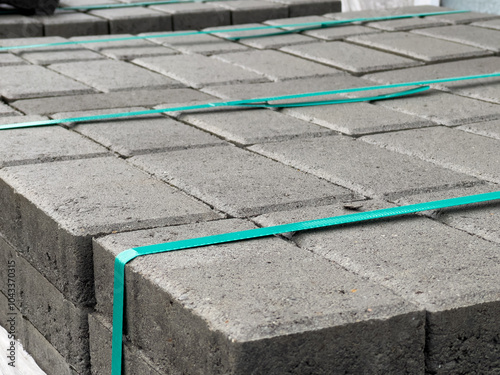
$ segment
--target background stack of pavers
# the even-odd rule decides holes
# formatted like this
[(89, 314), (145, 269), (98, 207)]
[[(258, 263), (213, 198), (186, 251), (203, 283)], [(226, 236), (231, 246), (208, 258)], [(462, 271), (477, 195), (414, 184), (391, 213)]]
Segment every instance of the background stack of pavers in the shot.
[[(427, 94), (380, 102), (271, 110), (265, 109), (215, 110), (0, 132), (0, 297), (0, 324), (7, 325), (6, 267), (8, 260), (16, 260), (18, 337), (48, 374), (106, 374), (110, 372), (114, 257), (125, 249), (157, 243), (477, 193), (500, 190), (500, 79), (434, 85)], [(497, 203), (364, 224), (139, 258), (128, 264), (126, 273), (125, 374), (317, 374), (350, 373), (419, 374), (498, 373), (500, 366), (500, 207)], [(219, 26), (217, 35), (110, 42), (0, 53), (0, 124), (165, 107), (197, 103), (496, 72), (500, 71), (500, 16), (473, 13), (345, 26), (257, 39), (228, 40), (227, 26)], [(265, 21), (272, 25), (292, 23), (445, 10), (437, 7), (414, 7), (383, 12), (339, 13)], [(41, 38), (0, 39), (0, 46), (41, 43)], [(43, 42), (64, 41), (62, 37), (43, 38)], [(296, 1), (282, 0), (292, 8)]]

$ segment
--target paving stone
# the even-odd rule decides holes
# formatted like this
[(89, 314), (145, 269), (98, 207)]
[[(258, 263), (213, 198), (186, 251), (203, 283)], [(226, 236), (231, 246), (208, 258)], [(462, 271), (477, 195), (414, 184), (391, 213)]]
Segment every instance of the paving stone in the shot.
[[(130, 159), (132, 163), (152, 173), (161, 179), (182, 189), (221, 210), (235, 216), (246, 216), (276, 210), (307, 205), (314, 205), (332, 201), (342, 196), (347, 196), (351, 194), (348, 190), (341, 188), (268, 159), (231, 146), (221, 147), (215, 147), (136, 156)], [(186, 160), (189, 160), (190, 168), (186, 169)], [(201, 172), (194, 173), (195, 169)]]
[(214, 112), (187, 113), (180, 116), (181, 120), (192, 124), (231, 141), (244, 145), (271, 141), (275, 141), (299, 137), (305, 137), (316, 136), (327, 133), (329, 131), (305, 121), (295, 119), (267, 109), (249, 109), (247, 110), (242, 110)]
[(269, 19), (280, 18), (285, 18), (289, 16), (288, 8), (286, 5), (274, 2), (250, 0), (237, 0), (233, 1), (213, 2), (213, 4), (217, 6), (231, 11), (231, 24), (243, 24), (253, 22), (261, 22)]
[(500, 140), (500, 120), (493, 121), (473, 123), (462, 126), (456, 128), (462, 130), (469, 132), (480, 135)]
[(450, 60), (478, 56), (484, 56), (492, 53), (482, 49), (442, 40), (414, 34), (402, 32), (393, 32), (389, 33), (383, 33), (357, 36), (349, 38), (348, 40), (365, 45), (369, 47), (378, 48), (428, 62), (433, 62)]
[(349, 37), (358, 35), (377, 33), (381, 32), (372, 28), (359, 25), (349, 25), (347, 26), (338, 26), (303, 32), (303, 34), (327, 41), (342, 40)]
[[(144, 39), (132, 39), (134, 40), (129, 40), (106, 42), (101, 42), (81, 44), (80, 46), (86, 48), (97, 51), (106, 56), (120, 60), (131, 60), (138, 57), (142, 57), (177, 54), (177, 51), (176, 51), (164, 46), (159, 46), (156, 44)], [(92, 36), (92, 39), (98, 40), (99, 39), (121, 38), (134, 37), (130, 34), (116, 34), (112, 35)], [(88, 36), (84, 37), (73, 37), (71, 40), (79, 41), (84, 40), (88, 40)]]
[[(64, 46), (56, 46), (44, 48), (39, 48), (11, 50), (11, 53), (16, 55), (34, 64), (45, 65), (54, 63), (103, 59), (103, 56), (97, 53), (88, 50), (82, 47), (74, 45), (68, 45)], [(4, 39), (0, 40), (1, 47), (31, 45), (68, 42), (67, 39), (59, 37), (43, 37), (41, 38), (24, 38)]]
[[(72, 129), (99, 143), (125, 157), (129, 157), (138, 154), (193, 148), (205, 147), (223, 143), (220, 139), (192, 127), (158, 114), (155, 115), (86, 123), (77, 123)], [(99, 115), (108, 113), (140, 111), (147, 108), (136, 107), (127, 109), (99, 110), (59, 113), (52, 116), (54, 118), (66, 118)]]
[[(10, 53), (0, 53), (0, 67), (6, 66), (19, 65), (24, 65), (28, 64), (26, 61)], [(1, 45), (1, 41), (0, 39), (0, 43)]]
[(172, 15), (172, 22), (173, 30), (199, 30), (208, 27), (227, 25), (231, 24), (231, 14), (229, 10), (221, 8), (209, 3), (203, 3), (199, 4), (195, 3), (189, 3), (181, 4), (170, 4), (149, 6), (149, 8)]
[(18, 15), (2, 15), (0, 19), (0, 38), (11, 38), (30, 37), (43, 36), (44, 34), (43, 24), (37, 20), (32, 18)]
[(392, 150), (423, 159), (459, 172), (469, 174), (481, 179), (500, 183), (500, 155), (498, 151), (500, 144), (498, 140), (472, 134), (455, 129), (451, 129), (444, 127), (433, 127), (433, 128), (409, 130), (407, 131), (373, 135), (361, 138), (366, 141)]
[(341, 1), (323, 0), (271, 0), (271, 1), (287, 5), (289, 10), (289, 17), (305, 16), (323, 14), (333, 12), (341, 12)]
[(460, 173), (456, 173), (423, 161), (396, 153), (343, 136), (325, 136), (320, 138), (294, 140), (254, 145), (250, 149), (280, 162), (350, 189), (360, 194), (372, 197), (386, 197), (390, 199), (409, 193), (437, 187), (459, 185), (476, 179)]
[(459, 24), (475, 22), (489, 20), (494, 19), (500, 17), (498, 15), (485, 13), (471, 12), (464, 13), (456, 14), (452, 14), (433, 16), (433, 18), (447, 22), (451, 24)]
[(443, 125), (451, 126), (483, 121), (492, 120), (500, 118), (500, 105), (436, 91), (429, 91), (415, 96), (411, 96), (379, 102), (378, 105), (412, 115), (421, 117)]
[[(351, 271), (362, 275), (389, 288), (406, 299), (426, 309), (427, 313), (426, 346), (426, 364), (433, 372), (447, 374), (483, 372), (488, 373), (498, 366), (499, 350), (496, 341), (499, 309), (498, 296), (499, 249), (498, 245), (423, 217), (411, 217), (340, 227), (330, 230), (298, 234), (294, 235), (295, 243), (302, 248), (313, 252)], [(330, 210), (331, 214), (349, 213), (348, 210)]]
[(218, 55), (214, 58), (236, 65), (263, 75), (272, 80), (277, 81), (291, 79), (326, 76), (330, 76), (345, 73), (336, 69), (298, 58), (278, 51), (266, 50), (260, 51), (253, 51)]
[[(308, 23), (317, 23), (331, 21), (331, 19), (322, 16), (316, 15), (310, 15), (306, 16), (301, 16), (297, 17), (285, 18), (272, 19), (262, 22), (267, 25), (271, 25), (278, 26), (283, 25), (282, 30), (291, 30), (303, 27), (301, 26), (285, 26), (288, 25), (297, 25)], [(278, 28), (276, 31), (280, 31)]]
[(50, 65), (50, 69), (85, 83), (103, 92), (131, 90), (149, 88), (170, 88), (183, 86), (180, 82), (171, 79), (129, 63), (121, 61), (107, 60), (69, 63)]
[[(277, 49), (284, 46), (316, 42), (318, 40), (307, 36), (296, 34), (284, 34), (286, 35), (270, 36), (255, 38), (242, 39), (238, 41), (241, 44), (259, 49)], [(223, 32), (227, 29), (233, 30), (239, 28), (245, 29), (246, 28), (262, 27), (266, 25), (255, 23), (234, 26), (233, 25), (224, 27), (210, 28), (210, 30), (221, 30), (215, 35), (227, 38), (247, 36), (257, 36), (272, 33), (272, 29), (251, 30), (238, 32)], [(277, 29), (274, 31), (278, 31), (281, 29)]]
[(415, 66), (421, 64), (413, 60), (387, 53), (368, 48), (342, 42), (318, 42), (304, 45), (290, 46), (281, 48), (281, 50), (298, 56), (304, 58), (309, 59), (356, 73), (366, 73), (376, 71)]
[[(152, 255), (134, 260), (127, 268), (126, 335), (162, 370), (168, 373), (211, 374), (219, 372), (236, 374), (261, 373), (284, 374), (293, 370), (297, 373), (343, 371), (362, 373), (371, 368), (385, 368), (385, 373), (396, 374), (401, 372), (418, 373), (423, 371), (424, 322), (423, 313), (386, 290), (306, 251), (301, 250), (278, 238), (272, 238), (218, 246), (213, 248)], [(235, 219), (215, 222), (137, 232), (98, 239), (94, 244), (98, 300), (109, 306), (111, 301), (113, 260), (118, 253), (132, 246), (235, 231), (253, 228), (248, 223)], [(155, 322), (155, 329), (146, 329), (151, 322)], [(393, 360), (404, 355), (405, 361)]]
[(487, 21), (485, 21), (475, 22), (470, 25), (475, 26), (482, 27), (491, 29), (500, 30), (500, 18), (496, 18), (498, 19), (494, 19)]
[[(362, 77), (368, 79), (381, 83), (396, 83), (412, 81), (428, 80), (494, 73), (499, 72), (498, 67), (500, 62), (500, 58), (496, 57), (488, 57), (483, 58), (438, 64), (389, 72), (370, 74)], [(487, 79), (470, 80), (459, 82), (450, 82), (435, 84), (432, 86), (442, 90), (451, 91), (460, 95), (479, 99), (492, 102), (500, 103), (500, 78), (489, 78)]]
[(0, 102), (0, 117), (5, 116), (14, 116), (20, 114), (11, 107), (4, 103)]
[(209, 85), (224, 84), (230, 84), (268, 81), (261, 74), (254, 73), (231, 64), (212, 58), (201, 55), (178, 55), (174, 56), (163, 56), (134, 59), (134, 63), (163, 74), (194, 88), (198, 88)]
[[(0, 68), (0, 74), (2, 78), (2, 84), (0, 87), (0, 94), (5, 98), (9, 100), (50, 96), (58, 96), (94, 92), (94, 89), (42, 67), (29, 65), (27, 66), (21, 65), (19, 66), (9, 66)], [(30, 80), (19, 80), (19, 77), (30, 77)], [(87, 64), (90, 62), (86, 62), (82, 64)]]
[(408, 115), (381, 107), (365, 103), (348, 103), (344, 104), (330, 105), (308, 107), (287, 108), (282, 111), (284, 113), (306, 121), (309, 121), (328, 128), (345, 134), (356, 135), (397, 130), (430, 126), (434, 125), (431, 121)]
[(141, 7), (136, 7), (134, 8), (126, 8), (104, 9), (90, 11), (89, 14), (108, 20), (109, 26), (110, 34), (129, 33), (136, 34), (144, 32), (163, 31), (167, 31), (172, 30), (172, 16), (152, 9)]
[(59, 13), (53, 16), (44, 16), (36, 17), (36, 19), (43, 23), (45, 36), (58, 36), (67, 37), (83, 35), (91, 35), (108, 34), (109, 30), (108, 21), (88, 14), (73, 12), (69, 12), (67, 13)]
[[(102, 156), (106, 155), (109, 152), (104, 148), (73, 132), (65, 129), (59, 126), (51, 126), (49, 127), (44, 127), (4, 130), (0, 131), (0, 167), (24, 164), (30, 164), (48, 162), (56, 160), (64, 160)], [(18, 116), (7, 118), (10, 123), (15, 123), (41, 120), (45, 117), (37, 116)]]
[[(61, 292), (52, 285), (11, 246), (0, 236), (0, 256), (5, 265), (9, 261), (15, 261), (15, 269), (16, 306), (23, 318), (28, 320), (64, 358), (78, 373), (87, 373), (90, 365), (88, 329), (88, 317), (89, 309), (82, 309), (65, 299)], [(7, 290), (2, 287), (2, 293), (7, 294)], [(7, 280), (7, 274), (4, 279)]]
[(133, 106), (152, 106), (161, 103), (174, 103), (181, 102), (186, 103), (197, 100), (208, 100), (214, 97), (191, 89), (181, 89), (158, 89), (154, 90), (142, 89), (134, 90), (132, 96), (130, 92), (113, 92), (104, 94), (100, 94), (65, 96), (56, 98), (48, 98), (19, 100), (11, 103), (13, 107), (29, 114), (48, 114), (60, 112), (62, 108), (66, 111), (77, 111), (95, 109), (117, 108)]
[(46, 277), (67, 299), (80, 306), (93, 305), (93, 285), (91, 243), (91, 235), (127, 230), (213, 219), (219, 216), (202, 204), (167, 185), (152, 178), (115, 157), (105, 157), (0, 168), (1, 186), (0, 230), (34, 267)]
[[(386, 9), (369, 9), (357, 11), (346, 11), (339, 13), (325, 14), (326, 17), (342, 20), (347, 20), (361, 18), (367, 18), (380, 17), (401, 15), (412, 14), (416, 14), (447, 11), (453, 9), (436, 6), (423, 5), (421, 6), (402, 6), (394, 7)], [(433, 18), (436, 16), (432, 16)]]
[[(155, 34), (151, 34), (151, 38), (147, 38), (154, 42), (174, 49), (181, 52), (189, 54), (198, 54), (209, 55), (219, 53), (249, 50), (247, 47), (206, 34), (181, 36), (184, 32), (172, 32), (173, 37), (168, 37), (154, 38)], [(149, 33), (145, 33), (144, 35), (149, 35)]]
[(406, 31), (416, 29), (426, 28), (447, 25), (446, 22), (437, 20), (432, 17), (421, 18), (416, 16), (415, 18), (401, 19), (390, 20), (384, 21), (371, 22), (367, 24), (367, 26), (386, 31)]
[(450, 26), (431, 28), (423, 30), (417, 30), (415, 33), (459, 43), (470, 45), (480, 48), (496, 52), (500, 52), (500, 31), (486, 29), (464, 25), (453, 25), (455, 26)]

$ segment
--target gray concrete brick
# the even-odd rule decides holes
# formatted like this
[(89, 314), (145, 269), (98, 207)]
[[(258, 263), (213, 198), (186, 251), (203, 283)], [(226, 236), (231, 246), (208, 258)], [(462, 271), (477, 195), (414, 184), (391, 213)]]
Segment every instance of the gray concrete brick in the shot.
[[(233, 42), (224, 40), (207, 34), (192, 35), (184, 36), (179, 36), (159, 38), (154, 37), (155, 34), (152, 34), (152, 37), (148, 39), (154, 42), (174, 49), (181, 52), (189, 54), (198, 54), (209, 55), (219, 53), (241, 51), (248, 50), (248, 48)], [(181, 34), (184, 32), (175, 32), (171, 35)], [(149, 35), (149, 33), (145, 33), (144, 35)]]
[(424, 6), (406, 6), (392, 7), (385, 9), (370, 9), (358, 11), (346, 11), (346, 9), (340, 13), (325, 14), (326, 17), (342, 20), (348, 19), (363, 18), (368, 18), (390, 16), (400, 15), (407, 14), (416, 14), (434, 12), (439, 12), (453, 9), (441, 7), (436, 6), (422, 5)]
[(181, 120), (189, 123), (236, 143), (244, 145), (295, 138), (315, 136), (328, 133), (328, 130), (305, 121), (298, 120), (281, 114), (277, 112), (264, 109), (254, 109), (250, 110), (244, 110), (213, 112), (186, 113), (180, 116)]
[(500, 18), (496, 18), (498, 19), (491, 19), (493, 20), (475, 22), (470, 25), (474, 26), (487, 28), (489, 29), (500, 30)]
[(236, 0), (232, 1), (216, 2), (212, 4), (231, 11), (231, 24), (243, 24), (253, 22), (261, 22), (270, 19), (281, 18), (285, 18), (289, 16), (288, 6), (278, 3), (259, 0)]
[(327, 28), (303, 32), (303, 34), (327, 41), (342, 40), (352, 36), (366, 34), (379, 33), (380, 31), (369, 27), (358, 25), (349, 25), (347, 26), (338, 26)]
[[(26, 65), (27, 63), (26, 61), (10, 53), (0, 53), (0, 67), (6, 66), (19, 65)], [(0, 39), (0, 43), (1, 45), (1, 41)]]
[[(0, 236), (0, 256), (5, 265), (9, 261), (15, 261), (16, 275), (15, 279), (16, 289), (16, 306), (23, 318), (28, 320), (47, 340), (50, 344), (65, 360), (71, 366), (79, 373), (84, 373), (88, 372), (90, 364), (88, 328), (88, 317), (89, 309), (81, 309), (71, 303), (33, 267), (23, 258)], [(8, 290), (2, 288), (2, 292), (6, 295)], [(7, 274), (4, 279), (7, 280)]]
[[(272, 19), (262, 22), (267, 25), (275, 25), (273, 26), (286, 25), (318, 22), (332, 21), (330, 19), (322, 16), (316, 15), (307, 15), (309, 16), (304, 16), (285, 18)], [(283, 26), (283, 30), (290, 30), (300, 28), (300, 26), (291, 27), (287, 26)], [(275, 31), (280, 31), (280, 29), (276, 29)]]
[(470, 57), (485, 56), (492, 53), (481, 49), (447, 41), (409, 33), (401, 32), (393, 32), (389, 33), (383, 33), (357, 36), (348, 38), (348, 40), (354, 42), (370, 47), (382, 49), (391, 52), (400, 54), (427, 62), (434, 62), (451, 60)]
[(34, 18), (17, 15), (2, 15), (0, 22), (0, 38), (10, 38), (33, 37), (42, 36), (44, 35), (43, 24)]
[(201, 55), (177, 55), (175, 56), (163, 56), (134, 59), (134, 63), (163, 74), (194, 88), (198, 88), (209, 85), (245, 83), (254, 82), (262, 82), (267, 80), (264, 76), (225, 62)]
[(367, 23), (367, 26), (386, 31), (405, 31), (409, 30), (425, 28), (442, 26), (447, 24), (446, 22), (437, 20), (432, 17), (421, 18), (416, 16), (415, 18), (401, 19), (383, 21), (371, 22)]
[[(152, 115), (123, 119), (75, 124), (72, 129), (99, 143), (124, 157), (129, 157), (133, 155), (163, 151), (204, 147), (222, 143), (220, 139), (182, 123), (160, 115)], [(59, 113), (52, 116), (54, 118), (64, 118), (90, 116), (110, 113), (146, 110), (146, 108), (136, 107), (127, 109), (99, 110)]]
[[(104, 148), (73, 132), (58, 126), (53, 126), (49, 127), (44, 127), (20, 129), (4, 130), (0, 131), (0, 167), (24, 164), (30, 164), (48, 162), (56, 160), (65, 160), (81, 158), (86, 158), (106, 155), (109, 152)], [(10, 123), (14, 123), (30, 121), (36, 121), (44, 118), (40, 116), (17, 116), (9, 118)]]
[(454, 25), (452, 26), (439, 27), (413, 31), (416, 33), (432, 37), (469, 45), (496, 52), (500, 52), (500, 31), (493, 30), (463, 25)]
[(480, 135), (500, 140), (500, 120), (491, 121), (474, 123), (473, 123), (457, 127), (457, 129), (463, 130), (469, 132)]
[[(276, 162), (232, 146), (177, 151), (164, 153), (136, 156), (130, 159), (132, 163), (152, 173), (161, 179), (182, 189), (215, 207), (234, 216), (245, 216), (294, 207), (319, 204), (332, 201), (341, 197), (349, 196), (351, 192)], [(186, 160), (189, 160), (190, 168), (186, 168)], [(199, 169), (199, 173), (192, 172)]]
[[(306, 373), (311, 371), (327, 373), (331, 371), (361, 373), (373, 368), (384, 368), (384, 373), (395, 374), (403, 372), (418, 373), (423, 371), (423, 314), (386, 290), (310, 253), (301, 250), (278, 238), (273, 238), (220, 246), (210, 249), (197, 249), (143, 257), (135, 260), (127, 266), (126, 277), (126, 335), (162, 370), (168, 373), (211, 374), (220, 373), (247, 374), (251, 372), (265, 374)], [(109, 306), (112, 282), (111, 278), (114, 256), (132, 246), (189, 238), (252, 228), (248, 223), (233, 219), (215, 222), (137, 232), (98, 239), (94, 245), (96, 268), (96, 283), (100, 301)], [(154, 320), (156, 329), (146, 329)], [(393, 360), (405, 355), (405, 361)]]
[(345, 73), (336, 69), (298, 58), (278, 51), (266, 50), (260, 51), (253, 51), (237, 53), (233, 53), (217, 55), (215, 58), (244, 68), (266, 76), (268, 79), (276, 81), (291, 79), (328, 76), (338, 75)]
[(466, 12), (468, 13), (453, 14), (433, 16), (433, 18), (447, 22), (451, 24), (461, 24), (475, 22), (490, 20), (500, 17), (498, 15), (492, 14), (473, 12)]
[(271, 0), (271, 1), (287, 5), (289, 9), (289, 16), (292, 17), (315, 15), (341, 11), (341, 1), (323, 0)]
[[(68, 45), (67, 46), (27, 49), (11, 50), (11, 53), (16, 55), (34, 64), (45, 65), (54, 63), (103, 59), (103, 56), (79, 46)], [(0, 45), (3, 47), (12, 46), (33, 45), (49, 43), (56, 43), (67, 42), (67, 39), (59, 37), (43, 37), (41, 38), (22, 38), (4, 39), (0, 40)]]
[[(367, 75), (363, 77), (380, 83), (394, 83), (455, 77), (493, 73), (498, 71), (498, 67), (500, 62), (500, 58), (496, 57), (488, 57), (484, 58), (474, 59), (432, 65), (389, 72), (379, 73)], [(434, 84), (433, 86), (439, 89), (453, 92), (462, 96), (466, 96), (492, 102), (500, 103), (500, 85), (498, 77), (489, 79), (471, 80), (459, 82), (453, 82)]]
[[(295, 242), (302, 248), (322, 256), (339, 265), (364, 276), (389, 288), (406, 299), (419, 305), (427, 310), (426, 348), (426, 364), (434, 373), (448, 374), (481, 372), (492, 373), (498, 367), (499, 349), (496, 343), (499, 310), (498, 295), (498, 245), (423, 217), (407, 217), (356, 225), (352, 225), (326, 231), (298, 234), (294, 236)], [(329, 210), (334, 214), (350, 213), (348, 210)]]
[(329, 136), (304, 140), (295, 140), (255, 145), (249, 148), (254, 151), (283, 163), (350, 189), (360, 194), (372, 197), (386, 197), (390, 199), (403, 195), (432, 188), (457, 185), (476, 180), (472, 177), (451, 171), (417, 159), (361, 142), (345, 136)]
[(90, 236), (117, 231), (214, 219), (220, 216), (204, 205), (168, 186), (131, 167), (125, 162), (114, 157), (105, 157), (10, 167), (0, 169), (0, 205), (0, 231), (21, 252), (24, 257), (72, 302), (81, 306), (93, 304), (93, 277), (90, 265), (92, 261)]
[(152, 106), (161, 103), (186, 103), (198, 100), (210, 100), (214, 97), (191, 89), (159, 89), (153, 90), (145, 89), (134, 90), (132, 102), (130, 92), (114, 92), (103, 94), (79, 95), (58, 97), (56, 98), (47, 98), (20, 100), (11, 103), (13, 107), (18, 109), (25, 113), (32, 114), (47, 114), (56, 113), (63, 109), (67, 111), (78, 111), (94, 109), (119, 108), (132, 105), (143, 106)]
[(173, 30), (197, 30), (209, 27), (227, 25), (231, 25), (231, 14), (229, 10), (218, 7), (210, 3), (203, 3), (199, 4), (193, 3), (189, 3), (171, 4), (150, 6), (149, 8), (172, 15), (172, 20)]
[(16, 111), (11, 107), (4, 103), (0, 102), (0, 117), (7, 116), (15, 116), (19, 114), (20, 113)]
[(284, 109), (283, 113), (290, 115), (303, 120), (312, 122), (317, 124), (342, 133), (352, 135), (356, 135), (397, 130), (430, 126), (434, 125), (431, 121), (408, 115), (381, 107), (365, 103), (349, 103), (345, 104), (290, 108)]
[(141, 7), (136, 7), (134, 8), (126, 8), (104, 9), (90, 11), (89, 14), (108, 20), (110, 34), (114, 34), (127, 33), (136, 34), (144, 32), (163, 31), (167, 31), (172, 30), (172, 16), (152, 9)]
[(450, 126), (497, 119), (500, 117), (500, 105), (436, 91), (429, 91), (417, 96), (410, 96), (402, 98), (384, 101), (380, 101), (377, 105), (383, 106), (391, 109), (401, 111), (408, 114), (418, 116), (445, 125)]
[(420, 64), (420, 63), (410, 59), (379, 51), (373, 49), (342, 42), (318, 42), (304, 45), (290, 46), (281, 48), (281, 50), (298, 56), (304, 58), (309, 59), (356, 73), (366, 73), (376, 71), (415, 66)]
[(180, 82), (123, 61), (105, 60), (95, 60), (97, 61), (80, 62), (57, 64), (50, 65), (50, 69), (75, 79), (104, 92), (117, 91), (128, 91), (138, 89), (151, 88), (171, 88), (183, 86)]
[[(9, 100), (50, 96), (58, 96), (76, 94), (91, 93), (95, 91), (90, 87), (58, 74), (40, 66), (22, 65), (18, 66), (9, 66), (0, 68), (0, 74), (2, 77), (2, 84), (0, 87), (0, 94), (5, 98)], [(19, 77), (30, 77), (30, 80), (19, 80)], [(88, 65), (88, 62), (83, 63)]]
[(453, 170), (471, 175), (483, 180), (500, 183), (500, 155), (498, 151), (500, 143), (498, 140), (476, 135), (459, 130), (442, 127), (425, 128), (384, 134), (373, 135), (362, 138), (364, 140), (398, 152), (417, 157)]
[(88, 14), (73, 12), (66, 13), (61, 13), (51, 16), (37, 16), (36, 19), (43, 23), (45, 36), (56, 36), (69, 37), (83, 35), (90, 35), (109, 34), (109, 28), (108, 21)]

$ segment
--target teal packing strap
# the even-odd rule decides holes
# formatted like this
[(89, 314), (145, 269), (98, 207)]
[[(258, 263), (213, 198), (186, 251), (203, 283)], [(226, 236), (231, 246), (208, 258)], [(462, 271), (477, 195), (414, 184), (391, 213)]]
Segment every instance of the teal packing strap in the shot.
[(500, 199), (500, 191), (428, 202), (391, 208), (370, 211), (294, 223), (235, 232), (158, 244), (128, 249), (118, 254), (115, 259), (114, 268), (113, 322), (112, 343), (112, 375), (121, 375), (122, 364), (124, 300), (125, 278), (125, 265), (137, 257), (152, 254), (181, 250), (252, 239), (293, 232), (329, 227), (337, 225), (352, 223), (396, 216), (425, 211), (496, 200)]
[[(43, 48), (93, 43), (101, 43), (158, 38), (162, 38), (222, 33), (230, 33), (262, 30), (277, 29), (287, 27), (300, 27), (317, 26), (322, 28), (331, 27), (338, 25), (347, 24), (357, 22), (370, 22), (408, 18), (464, 13), (469, 12), (465, 10), (460, 10), (456, 11), (451, 11), (411, 14), (390, 16), (380, 17), (351, 19), (347, 20), (326, 21), (281, 25), (258, 26), (254, 27), (239, 28), (220, 30), (189, 31), (183, 32), (173, 32), (158, 34), (113, 38), (101, 39), (95, 39), (38, 44), (30, 45), (20, 45), (16, 46), (0, 47), (0, 52), (4, 51), (24, 49)], [(265, 34), (251, 37), (264, 37), (269, 35)], [(242, 39), (246, 37), (235, 37), (235, 39)], [(294, 32), (288, 30), (283, 33)], [(297, 33), (302, 29), (297, 29)]]
[(295, 94), (233, 101), (219, 102), (188, 106), (173, 107), (149, 110), (130, 112), (124, 112), (100, 115), (48, 120), (7, 124), (0, 125), (0, 130), (35, 127), (40, 126), (49, 126), (64, 123), (71, 123), (91, 121), (97, 121), (117, 118), (147, 115), (159, 113), (195, 110), (229, 106), (281, 107), (301, 106), (344, 103), (366, 101), (380, 100), (404, 96), (428, 89), (428, 87), (396, 93), (371, 97), (343, 99), (319, 102), (307, 102), (271, 105), (267, 102), (272, 101), (295, 99), (326, 95), (331, 95), (383, 89), (396, 88), (408, 86), (421, 86), (439, 83), (500, 77), (500, 72), (478, 75), (466, 76), (427, 80), (375, 86), (368, 86), (326, 91)]
[(156, 5), (174, 4), (191, 3), (202, 3), (215, 2), (232, 1), (230, 0), (167, 0), (163, 1), (151, 1), (147, 2), (127, 3), (103, 4), (80, 6), (59, 7), (56, 9), (63, 10), (89, 10), (110, 9), (119, 8), (138, 7)]

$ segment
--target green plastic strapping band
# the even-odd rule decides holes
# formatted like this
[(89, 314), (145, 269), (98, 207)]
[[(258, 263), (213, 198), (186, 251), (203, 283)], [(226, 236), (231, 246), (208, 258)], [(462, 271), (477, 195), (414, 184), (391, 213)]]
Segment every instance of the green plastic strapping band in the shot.
[[(101, 39), (93, 39), (85, 40), (50, 43), (30, 45), (20, 45), (16, 46), (0, 47), (0, 51), (16, 50), (23, 49), (43, 48), (82, 44), (112, 42), (158, 38), (162, 38), (201, 35), (206, 34), (229, 33), (277, 29), (288, 27), (299, 27), (296, 32), (300, 32), (302, 27), (319, 26), (320, 28), (333, 27), (337, 25), (347, 24), (357, 22), (370, 22), (408, 18), (434, 16), (469, 12), (462, 10), (458, 11), (450, 11), (426, 13), (410, 14), (381, 17), (351, 19), (347, 20), (341, 20), (301, 23), (296, 24), (278, 25), (263, 26), (217, 30), (192, 31), (180, 32), (174, 32), (137, 36), (113, 38)], [(269, 34), (251, 36), (256, 38), (268, 36)], [(286, 30), (282, 33), (290, 33), (295, 31)], [(234, 40), (247, 38), (245, 37), (235, 37)]]
[(184, 240), (128, 249), (117, 255), (114, 266), (113, 326), (112, 339), (112, 375), (121, 375), (122, 367), (122, 349), (124, 305), (125, 271), (125, 265), (137, 257), (146, 255), (181, 250), (252, 239), (293, 232), (329, 227), (337, 225), (359, 222), (402, 215), (424, 211), (433, 210), (470, 204), (496, 200), (500, 199), (500, 191), (488, 193), (422, 203), (340, 216), (319, 219), (288, 224), (242, 231)]

